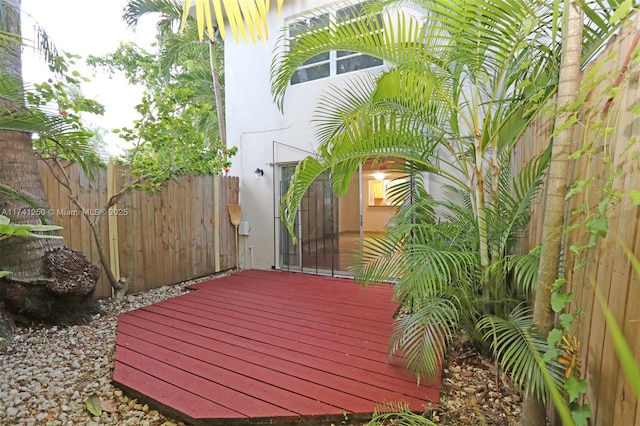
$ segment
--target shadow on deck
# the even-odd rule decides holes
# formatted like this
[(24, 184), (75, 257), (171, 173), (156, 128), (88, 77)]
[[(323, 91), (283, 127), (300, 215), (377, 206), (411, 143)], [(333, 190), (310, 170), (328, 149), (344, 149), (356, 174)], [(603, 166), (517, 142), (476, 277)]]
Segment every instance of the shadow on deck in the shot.
[(251, 270), (194, 285), (194, 292), (120, 315), (118, 328), (113, 382), (132, 396), (172, 416), (194, 424), (220, 425), (273, 423), (320, 424), (370, 418), (377, 404), (404, 401), (413, 411), (421, 412), (439, 402), (439, 382), (416, 384), (415, 377), (403, 369), (399, 358), (387, 359), (386, 350), (392, 328), (392, 316), (398, 306), (392, 302), (392, 287), (386, 284), (364, 289), (350, 280), (284, 272)]

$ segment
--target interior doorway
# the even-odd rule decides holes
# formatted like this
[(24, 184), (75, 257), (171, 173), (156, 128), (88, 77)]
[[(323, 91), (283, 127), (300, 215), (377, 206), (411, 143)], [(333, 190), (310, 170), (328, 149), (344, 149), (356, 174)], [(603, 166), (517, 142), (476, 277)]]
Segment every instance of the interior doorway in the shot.
[[(346, 194), (338, 198), (331, 188), (330, 175), (327, 173), (316, 179), (303, 198), (294, 226), (297, 243), (293, 244), (293, 239), (280, 219), (277, 217), (277, 257), (276, 267), (280, 269), (327, 275), (350, 275), (349, 269), (361, 251), (364, 239), (381, 234), (395, 213), (397, 207), (390, 196), (394, 184), (403, 175), (380, 168), (380, 164), (374, 165), (369, 162), (363, 164), (353, 177)], [(289, 187), (290, 181), (295, 171), (296, 164), (280, 165), (280, 181), (278, 199), (278, 205)]]

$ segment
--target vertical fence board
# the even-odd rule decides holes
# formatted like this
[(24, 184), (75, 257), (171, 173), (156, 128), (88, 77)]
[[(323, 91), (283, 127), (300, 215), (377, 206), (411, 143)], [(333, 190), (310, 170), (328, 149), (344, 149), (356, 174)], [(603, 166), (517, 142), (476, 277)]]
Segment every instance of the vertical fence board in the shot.
[[(564, 256), (565, 273), (568, 283), (567, 290), (576, 294), (571, 307), (583, 310), (575, 330), (582, 345), (581, 356), (583, 371), (589, 381), (587, 399), (593, 411), (592, 425), (636, 424), (640, 417), (640, 409), (613, 349), (610, 331), (596, 298), (596, 287), (602, 294), (620, 325), (638, 363), (640, 359), (640, 286), (640, 281), (626, 259), (621, 243), (628, 246), (636, 256), (640, 256), (640, 209), (627, 199), (619, 201), (609, 213), (610, 226), (608, 235), (597, 247), (582, 253), (580, 258), (575, 258), (568, 249), (574, 244), (584, 244), (590, 235), (583, 226), (565, 235)], [(586, 142), (593, 142), (594, 151), (589, 161), (584, 157), (572, 162), (569, 181), (593, 177), (597, 179), (590, 187), (570, 200), (568, 212), (584, 204), (595, 210), (603, 195), (598, 191), (609, 177), (608, 156), (613, 160), (613, 170), (620, 173), (614, 187), (622, 193), (640, 189), (640, 147), (629, 147), (629, 143), (640, 138), (640, 118), (630, 109), (640, 102), (640, 66), (632, 60), (621, 88), (622, 97), (617, 105), (612, 105), (606, 118), (603, 113), (608, 91), (623, 67), (632, 39), (640, 29), (637, 19), (631, 27), (624, 29), (598, 58), (599, 63), (588, 65), (585, 75), (597, 65), (607, 77), (596, 86), (590, 89), (584, 109), (587, 113), (580, 117), (581, 127), (575, 136), (577, 150)], [(513, 170), (517, 173), (528, 160), (544, 150), (550, 134), (551, 118), (541, 115), (535, 119), (513, 154)], [(529, 230), (520, 243), (520, 252), (526, 252), (542, 241), (542, 222), (545, 212), (537, 205), (533, 211)], [(608, 126), (615, 126), (617, 131), (606, 136), (587, 129), (600, 118)], [(568, 216), (571, 223), (583, 223), (587, 216), (583, 213), (572, 216)], [(586, 260), (585, 267), (574, 272), (573, 267), (581, 260)], [(544, 192), (539, 205), (544, 206)]]
[(238, 204), (239, 178), (226, 176), (221, 178), (221, 186), (220, 221), (220, 264), (222, 270), (234, 268), (236, 264), (235, 249), (236, 251), (235, 227), (232, 225), (228, 211), (227, 205), (232, 204)]
[[(626, 270), (628, 275), (626, 281), (626, 292), (620, 296), (624, 299), (624, 317), (620, 325), (631, 349), (632, 353), (636, 354), (637, 361), (640, 353), (640, 304), (632, 302), (640, 300), (640, 284), (638, 276), (629, 263), (625, 254), (620, 252), (619, 259), (627, 264)], [(628, 425), (635, 424), (640, 420), (640, 405), (637, 400), (633, 403), (633, 392), (624, 373), (621, 369), (617, 372), (618, 377), (614, 395), (614, 416), (612, 424)], [(640, 251), (640, 234), (639, 230), (640, 218), (640, 207), (634, 206), (628, 200), (621, 207), (625, 209), (620, 221), (618, 234), (624, 244), (637, 256)], [(625, 186), (624, 190), (628, 192), (631, 189), (640, 189), (640, 174), (635, 167), (635, 173), (626, 174)], [(640, 134), (640, 119), (635, 116), (625, 127), (624, 136), (630, 138)], [(640, 96), (640, 92), (637, 84), (628, 91), (627, 96), (626, 109), (630, 110)], [(633, 168), (628, 158), (625, 165), (626, 168)], [(630, 151), (640, 155), (640, 148)]]
[[(187, 176), (169, 180), (158, 194), (152, 194), (139, 190), (127, 194), (103, 217), (100, 229), (105, 251), (109, 255), (109, 224), (108, 215), (116, 215), (118, 243), (117, 251), (120, 258), (120, 276), (127, 278), (131, 286), (130, 291), (134, 293), (215, 273), (216, 256), (223, 257), (224, 270), (233, 267), (230, 256), (233, 252), (233, 227), (223, 221), (221, 227), (225, 236), (217, 254), (214, 245), (215, 217), (214, 182), (220, 176)], [(74, 250), (82, 251), (90, 261), (101, 267), (101, 273), (94, 297), (111, 297), (111, 287), (101, 266), (98, 251), (89, 225), (82, 213), (70, 200), (68, 190), (59, 183), (54, 174), (56, 165), (52, 164), (53, 172), (42, 159), (39, 167), (46, 193), (57, 223), (63, 227), (62, 233), (67, 244)], [(93, 213), (107, 204), (107, 172), (103, 169), (94, 180), (89, 180), (75, 164), (65, 164), (65, 169), (69, 175), (73, 191), (77, 194), (82, 205)], [(222, 179), (223, 190), (219, 204), (228, 223), (227, 203), (238, 204), (238, 178), (225, 178)], [(115, 166), (116, 192), (129, 178), (127, 166)]]

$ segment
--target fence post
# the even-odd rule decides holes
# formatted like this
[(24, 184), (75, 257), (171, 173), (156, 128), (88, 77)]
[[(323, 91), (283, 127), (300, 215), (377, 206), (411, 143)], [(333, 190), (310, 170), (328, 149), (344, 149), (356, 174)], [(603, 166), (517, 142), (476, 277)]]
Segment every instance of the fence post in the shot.
[[(116, 279), (120, 280), (119, 250), (118, 235), (118, 215), (113, 214), (109, 214), (106, 212), (107, 216), (108, 230), (108, 241), (109, 247), (110, 267)], [(117, 172), (116, 165), (110, 162), (107, 166), (107, 202), (117, 191)]]
[(221, 214), (220, 209), (221, 204), (220, 200), (221, 196), (221, 175), (214, 175), (214, 245), (214, 257), (215, 255), (214, 264), (215, 272), (219, 272), (221, 269), (221, 264), (220, 259), (221, 255), (220, 250), (220, 240)]

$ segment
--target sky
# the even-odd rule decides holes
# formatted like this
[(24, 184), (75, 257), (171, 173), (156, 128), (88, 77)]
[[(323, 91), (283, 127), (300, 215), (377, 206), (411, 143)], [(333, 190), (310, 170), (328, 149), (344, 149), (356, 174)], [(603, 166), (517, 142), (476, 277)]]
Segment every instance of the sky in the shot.
[[(135, 32), (128, 28), (121, 18), (125, 0), (22, 0), (23, 24), (23, 38), (32, 37), (32, 30), (34, 21), (44, 29), (59, 50), (81, 55), (83, 59), (77, 61), (77, 70), (93, 81), (82, 86), (84, 95), (105, 105), (105, 116), (83, 116), (83, 119), (108, 130), (127, 126), (131, 127), (133, 120), (140, 118), (134, 108), (140, 99), (142, 88), (130, 86), (122, 76), (117, 76), (111, 79), (105, 74), (95, 76), (91, 68), (84, 65), (84, 59), (89, 55), (101, 56), (115, 51), (120, 41), (132, 41), (149, 50), (155, 34), (155, 24), (152, 17), (145, 17), (140, 23)], [(45, 81), (49, 75), (46, 64), (34, 53), (26, 49), (23, 55), (23, 77), (26, 82), (37, 83)], [(116, 135), (109, 133), (105, 138), (108, 144), (109, 154), (115, 154), (121, 152), (122, 141)]]

